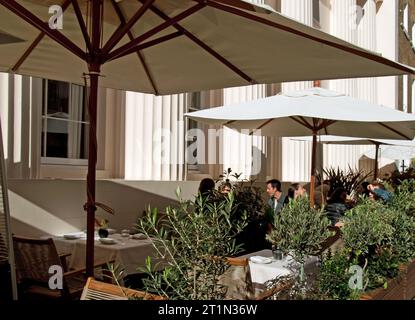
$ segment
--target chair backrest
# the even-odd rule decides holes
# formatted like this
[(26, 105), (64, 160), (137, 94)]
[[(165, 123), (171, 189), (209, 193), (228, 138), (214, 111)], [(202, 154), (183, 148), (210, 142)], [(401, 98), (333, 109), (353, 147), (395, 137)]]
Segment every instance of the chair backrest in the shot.
[(125, 300), (132, 299), (155, 300), (164, 300), (163, 297), (147, 293), (126, 288), (111, 284), (98, 281), (90, 277), (87, 281), (82, 293), (80, 300)]
[(19, 282), (29, 281), (48, 286), (49, 277), (50, 279), (49, 268), (53, 265), (61, 266), (61, 264), (57, 250), (53, 241), (53, 239), (32, 239), (13, 236), (13, 241), (15, 256), (17, 278)]
[(4, 241), (3, 236), (1, 232), (0, 235), (0, 263), (4, 262), (8, 262), (8, 252), (5, 240)]

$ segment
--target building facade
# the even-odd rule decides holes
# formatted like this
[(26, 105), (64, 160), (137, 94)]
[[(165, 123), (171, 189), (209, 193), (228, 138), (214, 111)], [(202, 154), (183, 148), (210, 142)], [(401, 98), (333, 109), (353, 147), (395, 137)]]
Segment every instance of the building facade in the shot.
[[(198, 180), (205, 176), (217, 177), (226, 168), (232, 168), (234, 172), (241, 172), (245, 178), (252, 177), (263, 180), (273, 177), (286, 181), (307, 181), (310, 175), (311, 147), (309, 142), (294, 142), (287, 138), (246, 136), (228, 129), (211, 127), (184, 119), (183, 114), (189, 111), (252, 100), (276, 94), (282, 91), (299, 90), (317, 85), (362, 99), (409, 112), (415, 112), (415, 89), (413, 76), (323, 81), (313, 81), (251, 86), (157, 97), (148, 94), (102, 89), (99, 95), (98, 126), (98, 178), (118, 178), (130, 180), (150, 180), (171, 181)], [(86, 168), (88, 129), (88, 116), (86, 110), (86, 93), (84, 87), (58, 82), (7, 74), (0, 74), (0, 114), (5, 153), (9, 178), (31, 179), (42, 178), (86, 178)], [(415, 66), (415, 23), (415, 0), (254, 0), (257, 4), (270, 6), (283, 14), (355, 44), (411, 66)], [(362, 160), (361, 155), (367, 146), (320, 146), (321, 166), (360, 167), (368, 169), (373, 163)]]

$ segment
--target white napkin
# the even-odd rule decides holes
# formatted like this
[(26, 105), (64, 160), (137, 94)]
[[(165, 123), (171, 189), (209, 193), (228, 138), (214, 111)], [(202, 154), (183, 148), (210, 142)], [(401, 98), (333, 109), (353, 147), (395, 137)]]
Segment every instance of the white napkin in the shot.
[(258, 256), (252, 256), (251, 258), (250, 256), (250, 261), (255, 262), (253, 263), (258, 263), (262, 264), (271, 263), (272, 261), (272, 259), (266, 257)]
[(141, 233), (136, 233), (138, 234), (134, 234), (132, 237), (133, 239), (142, 240), (147, 239), (147, 236), (145, 234)]

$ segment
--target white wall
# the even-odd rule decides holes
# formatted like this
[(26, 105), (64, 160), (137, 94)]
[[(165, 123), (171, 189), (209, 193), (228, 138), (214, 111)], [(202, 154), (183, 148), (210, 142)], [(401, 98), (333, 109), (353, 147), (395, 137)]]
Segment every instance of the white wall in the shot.
[[(385, 57), (396, 61), (398, 58), (398, 0), (387, 0), (382, 3), (376, 16), (377, 34), (377, 51)], [(389, 107), (396, 108), (398, 104), (398, 77), (381, 77), (377, 79), (378, 83), (378, 103)]]
[[(86, 229), (86, 215), (83, 209), (86, 197), (85, 195), (86, 185), (85, 181), (77, 180), (9, 180), (10, 207), (12, 222), (12, 232), (18, 235), (36, 237), (44, 235), (55, 235), (82, 230)], [(97, 182), (96, 202), (104, 203), (115, 210), (115, 215), (111, 216), (100, 209), (96, 212), (98, 218), (107, 218), (113, 228), (120, 229), (133, 227), (138, 217), (140, 217), (147, 206), (156, 207), (163, 211), (166, 206), (176, 203), (175, 189), (179, 186), (182, 190), (182, 197), (189, 200), (197, 191), (199, 182), (188, 182), (184, 183), (176, 182), (105, 180), (101, 180)]]

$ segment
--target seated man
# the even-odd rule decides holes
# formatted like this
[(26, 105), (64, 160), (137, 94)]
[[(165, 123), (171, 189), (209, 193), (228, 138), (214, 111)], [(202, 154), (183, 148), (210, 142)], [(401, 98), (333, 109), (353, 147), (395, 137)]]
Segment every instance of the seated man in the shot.
[(272, 180), (267, 181), (266, 188), (266, 190), (270, 198), (267, 203), (274, 211), (275, 215), (279, 213), (286, 202), (286, 197), (285, 193), (281, 191), (281, 183), (280, 181), (276, 179), (272, 179)]
[(331, 222), (332, 226), (336, 226), (340, 219), (344, 216), (345, 212), (349, 209), (346, 204), (347, 194), (346, 190), (342, 188), (338, 187), (340, 188), (335, 189), (331, 195), (327, 202), (326, 211), (327, 216)]

